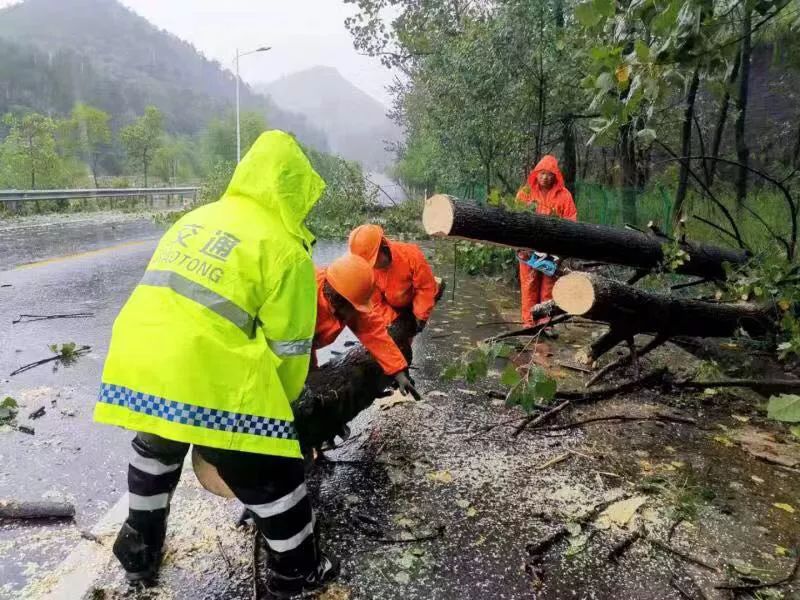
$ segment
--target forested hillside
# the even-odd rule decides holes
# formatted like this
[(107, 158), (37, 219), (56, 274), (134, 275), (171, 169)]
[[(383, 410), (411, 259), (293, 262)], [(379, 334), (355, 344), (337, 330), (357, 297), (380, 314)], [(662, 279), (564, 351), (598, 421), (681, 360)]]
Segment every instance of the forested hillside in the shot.
[[(114, 130), (129, 123), (149, 105), (154, 105), (164, 114), (165, 128), (173, 134), (196, 134), (202, 131), (210, 120), (232, 110), (234, 105), (234, 80), (228, 66), (207, 59), (192, 46), (166, 31), (160, 30), (114, 0), (27, 0), (0, 11), (0, 113), (28, 109), (51, 115), (66, 115), (77, 102), (89, 103), (111, 113)], [(328, 146), (324, 135), (301, 116), (280, 109), (264, 97), (243, 86), (242, 107), (263, 114), (271, 125), (292, 131), (304, 142), (323, 150)]]

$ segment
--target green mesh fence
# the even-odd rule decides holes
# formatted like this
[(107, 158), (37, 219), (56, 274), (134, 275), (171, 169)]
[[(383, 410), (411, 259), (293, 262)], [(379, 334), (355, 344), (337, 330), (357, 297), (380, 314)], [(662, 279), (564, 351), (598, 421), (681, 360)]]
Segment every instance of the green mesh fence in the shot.
[[(622, 227), (628, 224), (636, 226), (646, 225), (650, 222), (657, 224), (668, 236), (671, 232), (673, 199), (668, 189), (660, 185), (642, 190), (636, 190), (627, 197), (634, 198), (635, 219), (625, 219), (626, 215), (630, 216), (631, 210), (626, 211), (624, 204), (625, 198), (624, 190), (586, 181), (578, 181), (573, 192), (580, 221), (604, 225)], [(452, 187), (442, 192), (464, 200), (469, 200), (482, 204), (486, 202), (487, 194), (486, 187), (481, 185), (461, 185)]]

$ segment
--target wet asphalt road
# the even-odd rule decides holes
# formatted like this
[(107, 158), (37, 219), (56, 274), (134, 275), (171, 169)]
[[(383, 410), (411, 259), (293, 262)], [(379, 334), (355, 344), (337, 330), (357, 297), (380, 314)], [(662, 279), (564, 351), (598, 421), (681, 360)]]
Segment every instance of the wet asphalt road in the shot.
[[(0, 499), (10, 498), (20, 500), (67, 499), (75, 504), (77, 513), (75, 525), (34, 524), (25, 526), (0, 523), (0, 600), (55, 565), (67, 555), (77, 538), (75, 529), (88, 530), (125, 491), (125, 472), (130, 432), (94, 424), (91, 416), (113, 320), (140, 278), (162, 230), (146, 219), (117, 222), (90, 220), (63, 225), (43, 224), (11, 228), (0, 225), (0, 309), (0, 400), (10, 395), (21, 404), (17, 422), (35, 428), (35, 435), (5, 430), (0, 433)], [(68, 367), (42, 366), (10, 378), (9, 374), (22, 365), (50, 356), (49, 344), (68, 342), (91, 346), (91, 352)], [(11, 324), (20, 314), (46, 314), (92, 312), (89, 319), (64, 319)], [(320, 244), (315, 254), (323, 264), (342, 250), (340, 244)], [(30, 422), (28, 414), (43, 406), (47, 414)], [(51, 536), (53, 543), (29, 544), (29, 540)]]

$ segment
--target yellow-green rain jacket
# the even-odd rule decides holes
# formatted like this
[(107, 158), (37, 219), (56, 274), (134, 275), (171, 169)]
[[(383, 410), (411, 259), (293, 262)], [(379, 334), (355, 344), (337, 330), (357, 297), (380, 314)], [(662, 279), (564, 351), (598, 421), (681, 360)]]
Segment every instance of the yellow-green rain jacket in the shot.
[(238, 166), (223, 198), (184, 215), (162, 238), (143, 277), (115, 321), (94, 418), (98, 421), (183, 442), (225, 449), (291, 457), (301, 457), (290, 406), (302, 390), (308, 370), (316, 317), (316, 283), (310, 248), (313, 238), (302, 222), (326, 187), (294, 139), (284, 132), (272, 131), (262, 134)]

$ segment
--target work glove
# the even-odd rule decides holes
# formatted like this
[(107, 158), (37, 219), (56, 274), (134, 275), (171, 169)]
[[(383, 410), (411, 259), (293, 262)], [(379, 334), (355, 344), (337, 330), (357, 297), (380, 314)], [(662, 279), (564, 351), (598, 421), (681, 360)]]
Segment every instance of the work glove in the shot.
[(398, 389), (403, 397), (410, 393), (414, 399), (418, 401), (422, 398), (414, 386), (414, 382), (408, 375), (407, 371), (402, 371), (394, 376)]
[(424, 330), (427, 325), (427, 320), (423, 319), (416, 319), (416, 333), (420, 333)]

